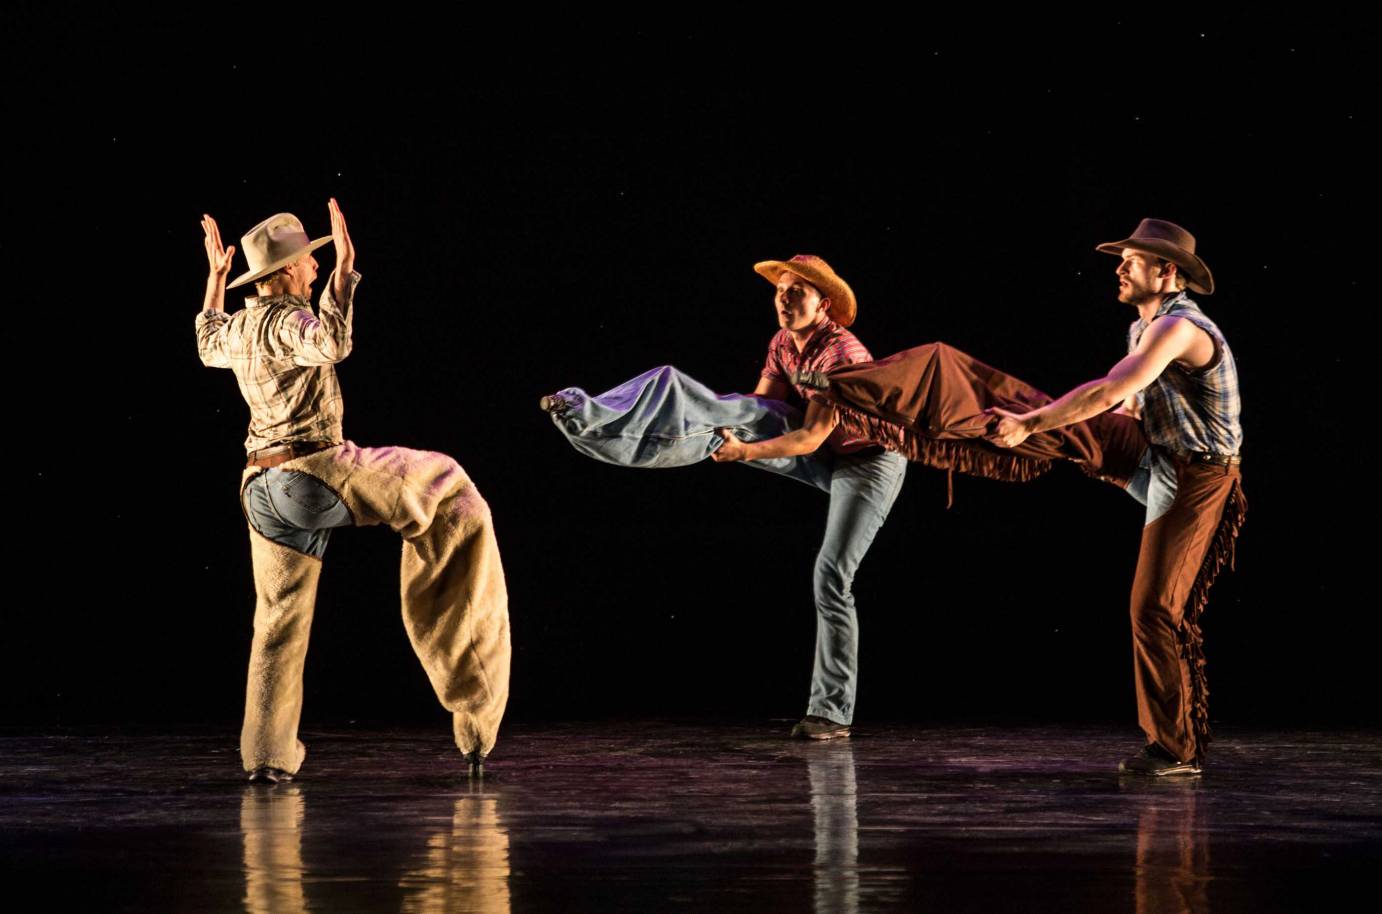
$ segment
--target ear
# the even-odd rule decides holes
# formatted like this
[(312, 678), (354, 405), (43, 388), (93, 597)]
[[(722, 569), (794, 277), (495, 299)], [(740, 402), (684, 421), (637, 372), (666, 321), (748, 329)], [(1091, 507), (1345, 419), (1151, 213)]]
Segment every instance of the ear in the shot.
[(828, 313), (832, 308), (833, 302), (829, 297), (820, 299), (820, 308), (826, 310)]

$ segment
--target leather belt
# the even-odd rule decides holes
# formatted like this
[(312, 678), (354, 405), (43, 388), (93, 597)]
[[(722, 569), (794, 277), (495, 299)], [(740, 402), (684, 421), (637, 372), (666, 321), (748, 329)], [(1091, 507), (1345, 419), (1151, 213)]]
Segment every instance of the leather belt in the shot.
[(1196, 452), (1184, 455), (1187, 462), (1209, 464), (1228, 467), (1242, 464), (1242, 459), (1240, 455), (1225, 455), (1202, 452)]
[(271, 468), (293, 459), (336, 446), (333, 442), (321, 441), (295, 441), (287, 444), (253, 451), (248, 454), (246, 467)]

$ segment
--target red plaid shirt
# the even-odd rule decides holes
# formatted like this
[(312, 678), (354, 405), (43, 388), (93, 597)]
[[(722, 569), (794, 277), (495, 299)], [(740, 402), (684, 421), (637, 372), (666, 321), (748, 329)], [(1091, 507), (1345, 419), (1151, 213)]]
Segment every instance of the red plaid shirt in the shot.
[[(791, 385), (803, 402), (819, 397), (819, 392), (793, 383), (794, 372), (820, 371), (827, 372), (838, 366), (873, 360), (871, 354), (854, 335), (829, 318), (825, 318), (817, 327), (799, 353), (789, 331), (781, 328), (770, 342), (762, 377)], [(855, 451), (874, 443), (867, 439), (847, 437), (842, 426), (837, 426), (826, 442), (835, 453), (847, 453)]]

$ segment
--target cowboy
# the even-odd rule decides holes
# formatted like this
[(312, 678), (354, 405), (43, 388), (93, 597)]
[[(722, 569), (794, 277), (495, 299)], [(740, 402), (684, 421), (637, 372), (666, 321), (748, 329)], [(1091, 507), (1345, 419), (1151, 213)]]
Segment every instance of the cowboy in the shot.
[(1118, 404), (1141, 417), (1150, 446), (1128, 490), (1147, 508), (1131, 599), (1134, 675), (1140, 725), (1148, 741), (1140, 753), (1121, 762), (1120, 772), (1156, 776), (1199, 775), (1209, 737), (1206, 682), (1199, 620), (1214, 576), (1230, 557), (1247, 506), (1241, 487), (1240, 397), (1235, 362), (1224, 336), (1185, 290), (1210, 295), (1215, 287), (1210, 269), (1196, 253), (1196, 239), (1182, 227), (1164, 220), (1144, 219), (1128, 239), (1097, 245), (1097, 251), (1118, 255), (1118, 299), (1139, 311), (1129, 331), (1127, 356), (1104, 377), (1080, 386), (1045, 406), (1021, 414), (995, 409), (994, 443), (1014, 448), (1032, 434), (1088, 419)]
[(816, 559), (813, 582), (817, 621), (815, 656), (806, 716), (791, 730), (792, 737), (822, 740), (849, 736), (853, 718), (857, 685), (858, 619), (852, 588), (853, 578), (902, 487), (907, 460), (862, 438), (850, 437), (841, 426), (834, 405), (798, 381), (809, 372), (825, 373), (838, 366), (873, 360), (866, 347), (848, 330), (858, 314), (854, 292), (821, 257), (799, 254), (788, 261), (764, 261), (753, 268), (776, 287), (774, 302), (780, 329), (772, 339), (754, 396), (783, 401), (795, 395), (807, 404), (802, 426), (775, 438), (745, 443), (725, 428), (719, 432), (724, 442), (712, 455), (717, 462), (769, 459), (811, 454), (826, 444), (832, 465), (829, 482), (830, 501), (824, 539)]
[[(199, 355), (204, 365), (232, 369), (250, 411), (247, 464), (242, 477), (242, 507), (249, 524), (256, 604), (241, 747), (242, 763), (252, 782), (290, 781), (302, 764), (306, 748), (297, 737), (302, 701), (302, 674), (322, 559), (333, 527), (387, 524), (404, 538), (401, 572), (404, 624), (441, 704), (452, 713), (454, 739), (475, 776), (493, 745), (507, 699), (510, 647), (506, 588), (488, 506), (459, 465), (447, 455), (395, 447), (361, 448), (342, 437), (342, 396), (334, 368), (352, 349), (353, 296), (361, 275), (354, 270), (355, 250), (338, 203), (329, 201), (332, 235), (311, 241), (297, 217), (283, 212), (265, 220), (241, 237), (249, 270), (226, 285), (235, 247), (224, 248), (215, 220), (203, 216), (204, 243), (210, 267), (203, 310), (195, 320)], [(334, 241), (337, 262), (314, 314), (309, 300), (318, 265), (311, 251)], [(258, 293), (232, 316), (224, 311), (225, 291), (254, 281)]]

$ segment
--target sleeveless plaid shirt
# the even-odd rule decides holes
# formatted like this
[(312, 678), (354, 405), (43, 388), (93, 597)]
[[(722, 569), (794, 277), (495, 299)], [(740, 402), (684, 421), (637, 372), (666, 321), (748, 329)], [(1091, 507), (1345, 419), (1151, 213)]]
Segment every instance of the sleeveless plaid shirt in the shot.
[[(1150, 442), (1182, 454), (1201, 452), (1222, 455), (1239, 455), (1244, 435), (1240, 423), (1241, 403), (1239, 385), (1234, 358), (1220, 330), (1185, 293), (1181, 292), (1161, 305), (1154, 319), (1169, 315), (1190, 321), (1209, 335), (1214, 343), (1216, 357), (1204, 368), (1191, 372), (1173, 361), (1138, 397), (1142, 410), (1144, 430)], [(1149, 324), (1140, 318), (1131, 325), (1128, 338), (1129, 353), (1136, 348)]]

